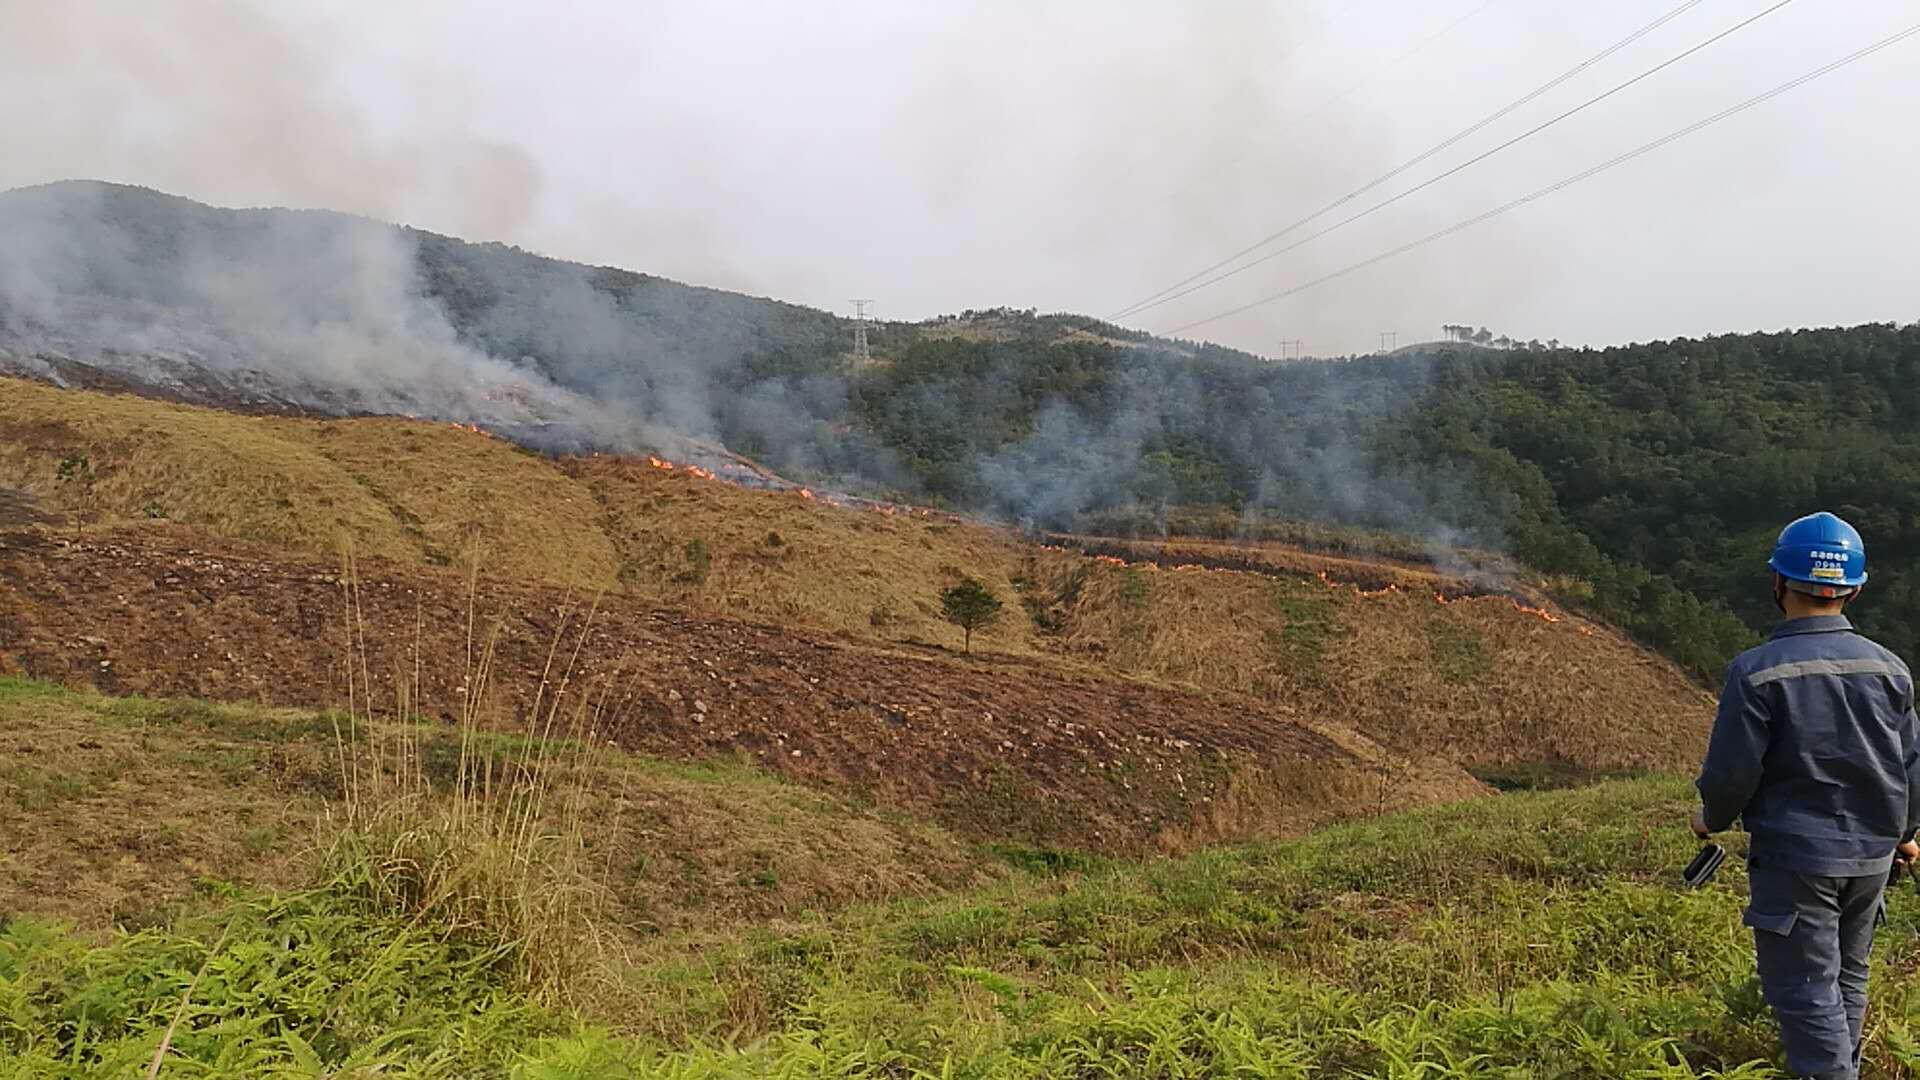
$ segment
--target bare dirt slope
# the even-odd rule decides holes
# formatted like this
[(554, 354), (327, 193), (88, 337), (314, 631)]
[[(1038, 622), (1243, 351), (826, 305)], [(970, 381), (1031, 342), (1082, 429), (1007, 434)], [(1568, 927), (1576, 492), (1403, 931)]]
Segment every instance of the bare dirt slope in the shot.
[[(216, 551), (183, 545), (168, 530), (77, 541), (40, 532), (0, 533), (0, 667), (116, 693), (178, 694), (326, 707), (349, 696), (348, 657), (356, 656), (378, 702), (393, 700), (395, 682), (418, 682), (418, 699), (428, 711), (457, 712), (468, 673), (470, 600), (482, 642), (498, 624), (497, 723), (524, 726), (541, 694), (605, 708), (604, 732), (623, 747), (681, 760), (742, 753), (784, 776), (928, 815), (970, 835), (1107, 849), (1182, 848), (1210, 840), (1297, 829), (1376, 808), (1458, 797), (1481, 790), (1465, 773), (1444, 765), (1412, 766), (1356, 737), (1241, 698), (1070, 673), (1019, 658), (957, 658), (937, 650), (889, 649), (781, 628), (652, 610), (611, 598), (591, 612), (592, 596), (549, 586), (481, 583), (474, 594), (456, 572), (368, 563), (352, 590), (337, 565), (281, 559), (264, 549), (229, 543)], [(346, 642), (352, 609), (365, 653)]]

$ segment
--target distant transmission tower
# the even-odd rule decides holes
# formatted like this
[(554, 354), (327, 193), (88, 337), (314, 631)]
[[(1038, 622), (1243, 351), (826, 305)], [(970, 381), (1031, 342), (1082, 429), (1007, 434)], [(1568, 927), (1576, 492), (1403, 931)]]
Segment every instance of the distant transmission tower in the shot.
[(1297, 360), (1301, 358), (1303, 342), (1299, 339), (1281, 340), (1281, 360), (1292, 359)]
[(1385, 353), (1391, 351), (1397, 346), (1397, 331), (1382, 331), (1380, 334), (1380, 352)]
[(867, 330), (866, 306), (874, 301), (870, 299), (850, 299), (856, 310), (854, 357), (856, 363), (863, 365), (871, 361)]

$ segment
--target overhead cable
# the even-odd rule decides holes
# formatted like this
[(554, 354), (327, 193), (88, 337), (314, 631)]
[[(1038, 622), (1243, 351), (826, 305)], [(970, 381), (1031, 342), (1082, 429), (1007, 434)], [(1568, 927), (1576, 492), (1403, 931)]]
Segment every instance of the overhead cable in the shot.
[(1754, 107), (1919, 34), (1920, 25), (1915, 25), (1701, 120), (1557, 182), (1438, 231), (1269, 296), (1164, 331), (1165, 335), (1176, 334), (1251, 310), (1306, 291), (1465, 230), (1591, 178)]
[[(1346, 217), (1300, 240), (1236, 267), (1177, 289), (1130, 310), (1128, 314), (1137, 314), (1210, 287), (1365, 218), (1490, 158), (1608, 99), (1734, 34), (1790, 4), (1794, 0), (1778, 0), (1774, 4), (1703, 41), (1539, 124), (1408, 189)], [(1298, 222), (1263, 242), (1258, 247), (1322, 215), (1336, 203)]]
[(1121, 318), (1147, 307), (1166, 295), (1223, 268), (1362, 195), (1490, 125), (1566, 82), (1592, 66), (1623, 49), (1705, 0), (1684, 0), (1679, 5), (1524, 95), (1323, 207), (1201, 270), (1113, 314), (1108, 318)]

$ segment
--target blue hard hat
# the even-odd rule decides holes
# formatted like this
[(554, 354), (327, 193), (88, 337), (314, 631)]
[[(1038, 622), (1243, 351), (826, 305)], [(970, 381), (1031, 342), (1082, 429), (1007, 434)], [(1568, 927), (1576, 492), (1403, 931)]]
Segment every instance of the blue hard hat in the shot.
[(1832, 513), (1820, 512), (1793, 521), (1781, 532), (1769, 563), (1773, 570), (1789, 580), (1829, 589), (1856, 589), (1867, 582), (1865, 545), (1859, 531)]

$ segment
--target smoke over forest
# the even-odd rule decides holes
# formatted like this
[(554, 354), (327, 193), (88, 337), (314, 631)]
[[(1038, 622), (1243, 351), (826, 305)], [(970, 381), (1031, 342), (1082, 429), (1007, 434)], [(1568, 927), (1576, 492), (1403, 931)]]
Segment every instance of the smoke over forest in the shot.
[(73, 363), (114, 373), (156, 393), (219, 404), (292, 407), (330, 413), (394, 413), (483, 425), (544, 449), (697, 453), (717, 443), (792, 476), (857, 489), (898, 491), (1035, 524), (1068, 525), (1090, 510), (1203, 502), (1297, 510), (1438, 535), (1451, 527), (1435, 514), (1436, 477), (1381, 469), (1355, 438), (1420, 384), (1419, 364), (1390, 363), (1359, 379), (1315, 363), (1277, 368), (1236, 352), (1141, 338), (1071, 334), (1089, 321), (1003, 313), (989, 320), (875, 327), (879, 366), (855, 371), (848, 362), (851, 324), (824, 312), (613, 270), (554, 261), (498, 244), (475, 244), (326, 211), (222, 210), (140, 189), (73, 181), (0, 195), (0, 350), (14, 370), (61, 382)]

